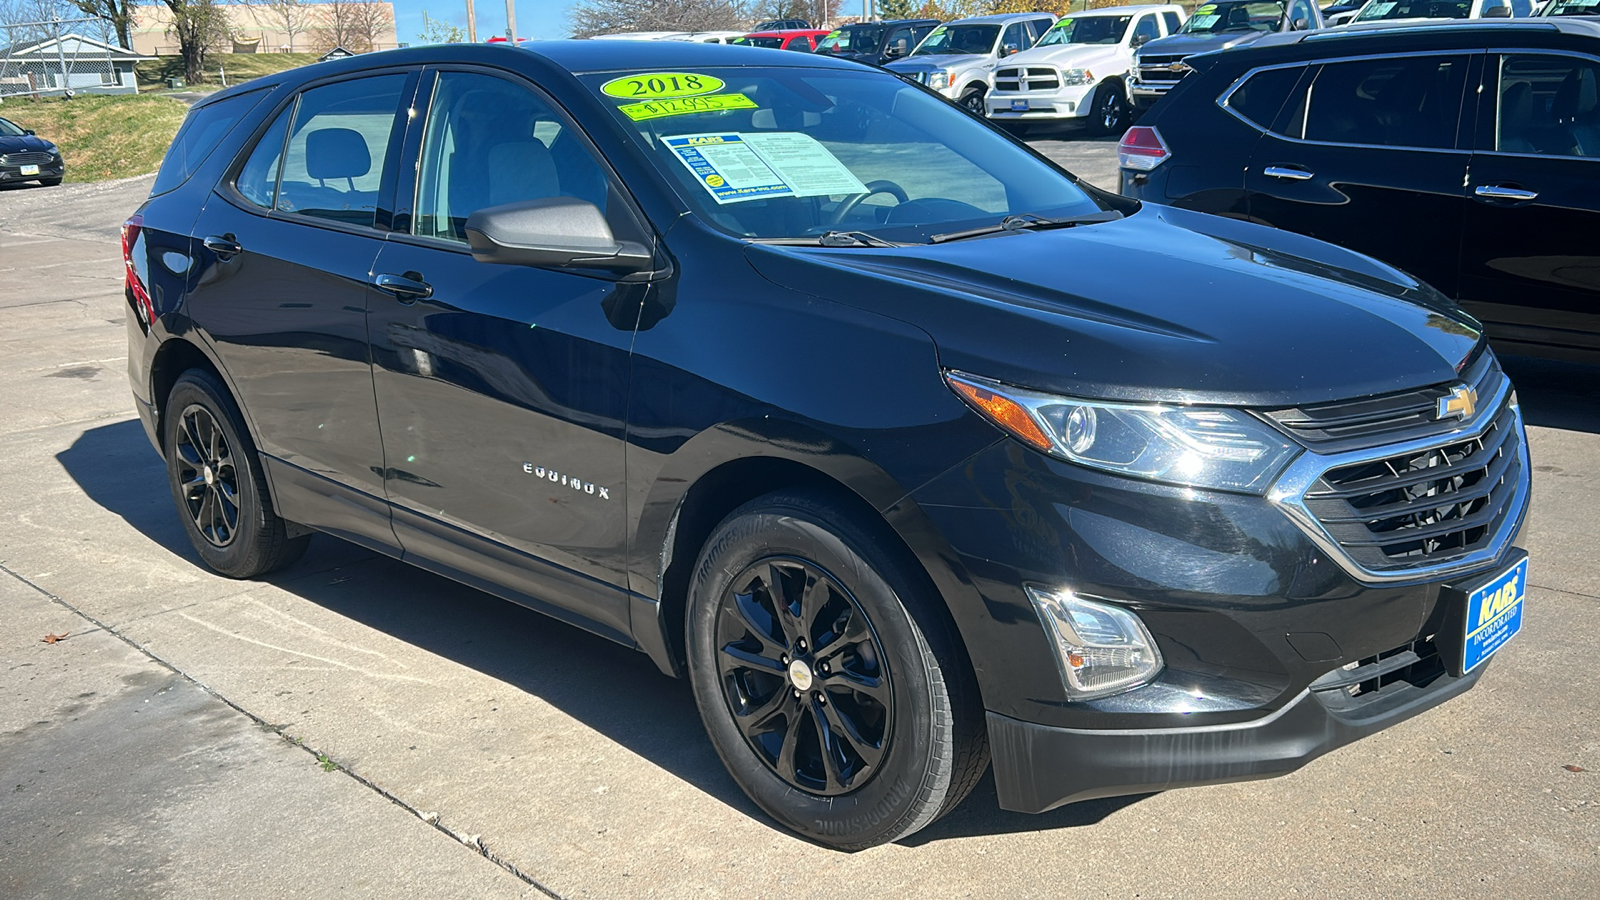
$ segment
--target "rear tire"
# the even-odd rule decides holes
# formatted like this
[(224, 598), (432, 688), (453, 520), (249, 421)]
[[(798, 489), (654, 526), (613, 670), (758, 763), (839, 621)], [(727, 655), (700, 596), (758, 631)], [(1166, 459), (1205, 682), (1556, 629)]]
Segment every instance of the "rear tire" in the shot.
[(235, 404), (225, 387), (210, 373), (193, 368), (178, 378), (168, 397), (163, 418), (164, 447), (171, 490), (187, 536), (208, 568), (232, 578), (252, 578), (291, 564), (305, 552), (311, 535), (288, 538), (287, 523), (276, 514), (258, 455)]
[(822, 845), (856, 851), (902, 838), (923, 828), (963, 800), (988, 766), (983, 709), (960, 645), (938, 598), (911, 562), (883, 549), (887, 543), (818, 495), (780, 491), (752, 501), (726, 517), (702, 550), (691, 580), (687, 627), (689, 676), (703, 722), (720, 757), (741, 789), (780, 824)]

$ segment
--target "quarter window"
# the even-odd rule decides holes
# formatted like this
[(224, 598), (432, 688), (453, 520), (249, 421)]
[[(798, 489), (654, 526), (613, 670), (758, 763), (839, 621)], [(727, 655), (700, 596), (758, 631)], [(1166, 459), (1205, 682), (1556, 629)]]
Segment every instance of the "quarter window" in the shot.
[(301, 95), (285, 150), (274, 209), (366, 227), (375, 226), (379, 192), (385, 180), (385, 162), (397, 122), (407, 75), (398, 74), (369, 77), (314, 88)]
[(252, 203), (264, 209), (273, 209), (285, 140), (295, 106), (291, 103), (280, 114), (259, 140), (236, 179), (235, 185), (240, 194)]
[(1466, 66), (1465, 57), (1430, 56), (1355, 61), (1323, 65), (1306, 91), (1296, 91), (1279, 127), (1273, 130), (1310, 141), (1329, 143), (1443, 149), (1454, 148)]
[(422, 150), (414, 231), (417, 235), (466, 242), (465, 221), (476, 210), (510, 203), (564, 196), (585, 200), (607, 211), (608, 178), (589, 150), (545, 101), (528, 89), (497, 77), (475, 73), (445, 72), (438, 76)]
[(1600, 65), (1592, 60), (1556, 55), (1528, 55), (1505, 55), (1501, 63), (1494, 149), (1504, 152), (1590, 158), (1600, 158), (1600, 73)]
[(240, 120), (264, 97), (266, 92), (257, 90), (221, 100), (194, 110), (188, 116), (174, 139), (163, 161), (151, 190), (153, 196), (171, 191), (185, 182)]
[(1262, 70), (1251, 75), (1228, 96), (1227, 107), (1264, 130), (1270, 129), (1294, 87), (1299, 82), (1304, 69), (1297, 67)]

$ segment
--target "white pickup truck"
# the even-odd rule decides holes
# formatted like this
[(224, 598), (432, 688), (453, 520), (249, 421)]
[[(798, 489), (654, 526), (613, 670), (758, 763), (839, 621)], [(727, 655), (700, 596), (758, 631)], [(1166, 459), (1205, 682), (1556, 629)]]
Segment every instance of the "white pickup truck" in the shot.
[(1064, 17), (1031, 49), (1009, 57), (994, 70), (986, 100), (987, 117), (1018, 132), (1035, 123), (1084, 122), (1096, 133), (1115, 134), (1126, 128), (1131, 118), (1126, 82), (1137, 49), (1146, 43), (1177, 32), (1187, 16), (1178, 5), (1140, 5), (1089, 10)]

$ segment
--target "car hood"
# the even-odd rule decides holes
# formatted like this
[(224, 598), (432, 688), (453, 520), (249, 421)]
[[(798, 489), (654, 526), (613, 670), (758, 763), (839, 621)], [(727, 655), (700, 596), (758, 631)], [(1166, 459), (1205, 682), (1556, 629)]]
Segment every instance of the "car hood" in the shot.
[(1253, 43), (1265, 36), (1266, 32), (1251, 31), (1214, 34), (1178, 34), (1150, 41), (1141, 47), (1138, 52), (1140, 56), (1163, 55), (1181, 55), (1186, 56), (1206, 52), (1228, 49)]
[(1002, 60), (999, 65), (1050, 63), (1063, 67), (1078, 68), (1091, 67), (1103, 61), (1127, 60), (1127, 51), (1119, 45), (1102, 45), (1084, 44), (1080, 45), (1063, 45), (1032, 49), (1015, 54)]
[(0, 154), (12, 152), (35, 151), (51, 151), (51, 144), (45, 140), (33, 135), (26, 135), (22, 136), (8, 136), (0, 137)]
[(924, 73), (948, 69), (955, 70), (965, 69), (982, 64), (990, 60), (989, 56), (978, 54), (952, 54), (948, 55), (932, 55), (911, 59), (896, 60), (885, 65), (884, 68), (897, 73), (907, 74)]
[(756, 270), (773, 282), (898, 319), (925, 329), (937, 345), (942, 366), (1019, 385), (1085, 398), (1274, 407), (1351, 398), (1451, 381), (1481, 340), (1481, 326), (1441, 295), (1386, 264), (1319, 241), (1230, 219), (1148, 204), (1124, 220), (1052, 231), (1019, 232), (936, 245), (875, 249), (833, 249), (750, 244), (745, 253)]

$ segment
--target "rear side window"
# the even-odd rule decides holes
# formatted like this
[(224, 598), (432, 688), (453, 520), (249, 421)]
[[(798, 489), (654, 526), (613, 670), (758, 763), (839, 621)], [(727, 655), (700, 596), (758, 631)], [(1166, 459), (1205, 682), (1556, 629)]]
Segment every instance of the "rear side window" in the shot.
[(235, 185), (240, 194), (254, 204), (264, 209), (273, 209), (281, 164), (283, 147), (295, 106), (291, 103), (281, 113), (260, 139), (237, 177)]
[(1588, 59), (1557, 55), (1506, 55), (1501, 62), (1494, 149), (1501, 152), (1589, 158), (1600, 158), (1600, 64)]
[(1273, 130), (1286, 136), (1324, 143), (1440, 149), (1455, 147), (1467, 58), (1449, 55), (1352, 61), (1324, 65), (1311, 81), (1295, 90)]
[(394, 133), (408, 75), (396, 74), (369, 77), (312, 88), (301, 95), (283, 154), (273, 209), (367, 227), (375, 226), (379, 191), (385, 180), (384, 166)]
[(1229, 94), (1225, 104), (1228, 108), (1263, 130), (1270, 130), (1293, 89), (1299, 81), (1304, 70), (1298, 67), (1262, 70), (1250, 75)]
[(152, 197), (178, 188), (200, 167), (222, 140), (244, 116), (268, 93), (263, 89), (240, 94), (193, 109), (186, 118), (164, 158), (151, 191)]

